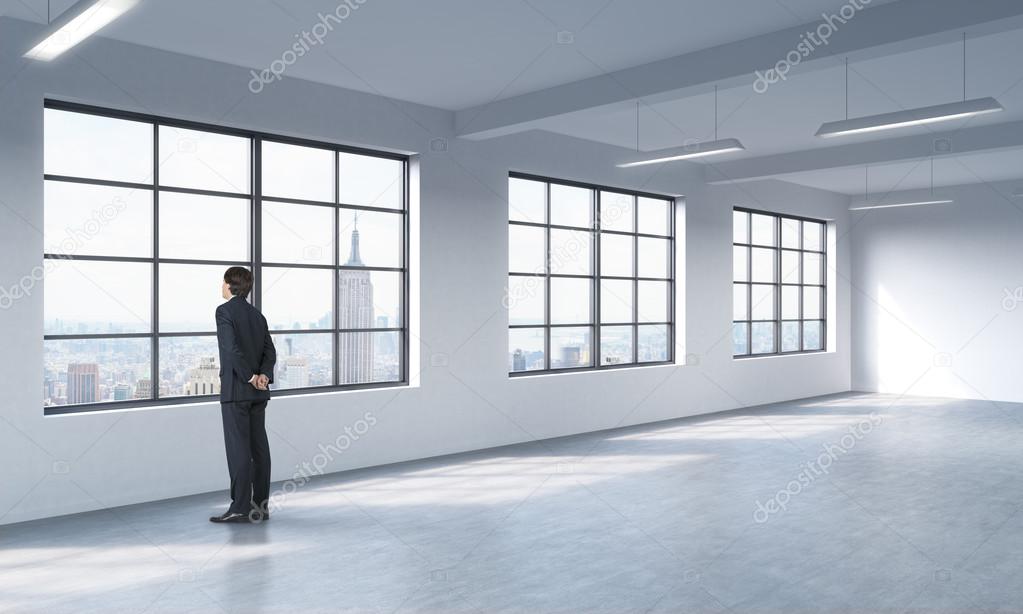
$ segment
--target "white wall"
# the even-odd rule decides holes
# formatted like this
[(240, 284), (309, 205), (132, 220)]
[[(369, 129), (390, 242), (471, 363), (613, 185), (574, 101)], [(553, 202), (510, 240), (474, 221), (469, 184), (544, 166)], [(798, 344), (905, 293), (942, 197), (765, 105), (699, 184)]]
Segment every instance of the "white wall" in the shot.
[[(736, 204), (838, 219), (839, 229), (846, 225), (847, 198), (776, 182), (709, 188), (691, 166), (622, 170), (613, 165), (623, 152), (603, 145), (536, 132), (483, 143), (452, 139), (452, 113), (300, 81), (285, 80), (254, 96), (247, 90), (247, 70), (106, 40), (90, 41), (81, 51), (51, 65), (26, 63), (19, 58), (37, 28), (21, 21), (0, 20), (0, 280), (7, 289), (42, 263), (42, 102), (46, 97), (342, 143), (417, 153), (420, 181), (415, 219), (419, 244), (413, 254), (413, 274), (422, 291), (413, 300), (413, 370), (419, 374), (413, 387), (280, 398), (272, 402), (268, 420), (276, 480), (285, 479), (369, 411), (378, 423), (326, 469), (336, 471), (846, 390), (849, 386), (848, 248), (838, 244), (838, 352), (819, 355), (732, 361), (729, 340), (731, 309), (731, 205)], [(505, 313), (501, 305), (507, 267), (507, 171), (514, 170), (689, 197), (679, 214), (686, 230), (681, 255), (687, 265), (680, 356), (691, 355), (691, 365), (508, 379)], [(227, 482), (218, 404), (205, 404), (46, 417), (41, 408), (43, 301), (39, 288), (0, 314), (0, 334), (5, 350), (0, 356), (0, 471), (0, 523), (4, 523), (226, 488)], [(434, 138), (448, 138), (448, 152), (430, 152), (428, 144)]]
[[(1017, 345), (1023, 331), (1023, 288), (1023, 255), (1023, 199), (1011, 197), (1018, 184), (1000, 183), (941, 188), (934, 197), (956, 199), (954, 204), (877, 210), (853, 215), (853, 271), (854, 389), (902, 394), (1023, 402), (1023, 355)], [(888, 195), (886, 202), (928, 200), (929, 191)]]

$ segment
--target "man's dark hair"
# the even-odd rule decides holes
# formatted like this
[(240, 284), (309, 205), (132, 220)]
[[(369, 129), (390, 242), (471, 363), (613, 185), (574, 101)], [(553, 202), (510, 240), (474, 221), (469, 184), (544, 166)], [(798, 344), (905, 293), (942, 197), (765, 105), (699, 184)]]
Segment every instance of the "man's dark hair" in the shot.
[(253, 277), (251, 272), (247, 268), (235, 266), (227, 269), (224, 274), (224, 280), (229, 286), (230, 291), (233, 296), (247, 297), (252, 288), (253, 282)]

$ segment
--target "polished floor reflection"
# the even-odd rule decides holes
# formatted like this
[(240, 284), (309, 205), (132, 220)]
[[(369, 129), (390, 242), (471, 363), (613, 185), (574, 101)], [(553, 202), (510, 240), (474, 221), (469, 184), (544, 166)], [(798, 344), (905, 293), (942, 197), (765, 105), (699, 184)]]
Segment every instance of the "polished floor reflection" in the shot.
[(215, 526), (205, 520), (226, 504), (219, 493), (0, 527), (0, 611), (78, 612), (247, 611), (517, 612), (918, 611), (1018, 611), (1023, 604), (1023, 405), (848, 394), (604, 432), (329, 476), (312, 481), (287, 497), (271, 522), (256, 526)]

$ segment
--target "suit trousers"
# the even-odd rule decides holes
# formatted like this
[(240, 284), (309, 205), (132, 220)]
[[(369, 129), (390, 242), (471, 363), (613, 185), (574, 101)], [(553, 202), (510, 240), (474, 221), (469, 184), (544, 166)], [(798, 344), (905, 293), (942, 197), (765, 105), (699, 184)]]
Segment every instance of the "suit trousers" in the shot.
[(240, 401), (221, 404), (225, 446), (230, 477), (230, 489), (232, 502), (228, 512), (248, 514), (254, 504), (265, 511), (269, 498), (271, 461), (268, 440), (265, 428), (265, 411), (268, 401)]

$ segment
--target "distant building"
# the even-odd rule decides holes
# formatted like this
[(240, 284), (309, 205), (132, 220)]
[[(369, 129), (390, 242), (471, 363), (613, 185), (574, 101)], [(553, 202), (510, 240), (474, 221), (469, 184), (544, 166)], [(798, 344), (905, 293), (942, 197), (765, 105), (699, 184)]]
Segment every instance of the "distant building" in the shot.
[(130, 385), (125, 383), (117, 383), (113, 388), (113, 400), (118, 401), (128, 400), (132, 398), (132, 389)]
[(565, 367), (577, 366), (581, 364), (582, 354), (582, 349), (578, 346), (566, 346), (562, 348), (562, 365)]
[(149, 399), (153, 397), (153, 388), (151, 379), (147, 378), (137, 379), (134, 398), (139, 399)]
[(99, 378), (98, 365), (94, 363), (70, 363), (68, 367), (67, 402), (71, 404), (92, 403), (99, 401)]
[[(339, 324), (341, 329), (364, 329), (373, 327), (374, 298), (370, 271), (345, 269), (339, 272)], [(372, 332), (340, 335), (339, 370), (339, 381), (343, 384), (373, 381), (374, 353)], [(359, 234), (356, 217), (356, 225), (352, 231), (350, 255), (344, 266), (355, 267), (365, 266), (361, 259), (359, 247)]]
[(512, 371), (517, 372), (526, 370), (526, 357), (524, 352), (520, 349), (516, 349), (513, 355), (513, 366)]
[(202, 357), (198, 367), (189, 370), (188, 375), (188, 379), (184, 387), (184, 394), (187, 396), (197, 396), (219, 394), (220, 388), (219, 368), (214, 357)]
[(299, 356), (290, 356), (283, 359), (281, 366), (282, 375), (281, 380), (277, 385), (281, 388), (300, 388), (309, 386), (310, 376), (308, 362), (306, 358)]

